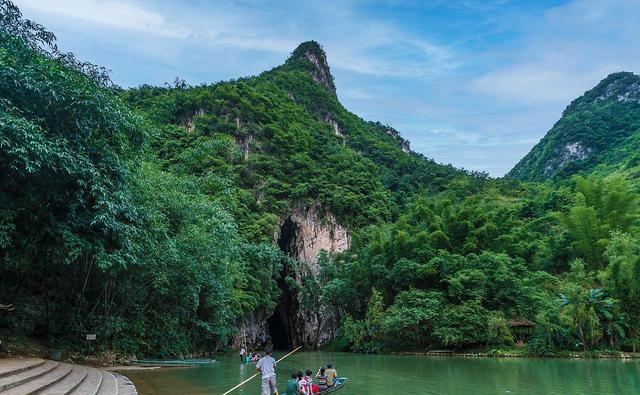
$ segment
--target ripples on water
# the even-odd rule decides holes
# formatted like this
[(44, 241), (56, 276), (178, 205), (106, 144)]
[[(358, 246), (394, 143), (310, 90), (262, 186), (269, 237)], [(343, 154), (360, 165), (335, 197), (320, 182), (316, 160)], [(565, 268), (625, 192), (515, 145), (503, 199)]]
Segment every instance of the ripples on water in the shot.
[[(379, 395), (404, 394), (467, 394), (482, 395), (511, 394), (592, 394), (597, 395), (640, 394), (640, 360), (589, 360), (502, 358), (465, 358), (386, 355), (362, 355), (356, 354), (311, 352), (295, 354), (278, 365), (278, 384), (282, 394), (287, 379), (293, 370), (309, 368), (316, 372), (319, 366), (331, 362), (341, 375), (349, 378), (348, 384), (336, 395), (374, 394)], [(124, 373), (134, 381), (141, 395), (219, 395), (248, 377), (255, 372), (255, 364), (240, 364), (236, 355), (219, 358), (223, 362), (213, 367), (191, 368), (171, 368), (147, 371), (129, 371)], [(238, 390), (234, 394), (259, 394), (259, 377)], [(276, 359), (285, 353), (275, 354)]]

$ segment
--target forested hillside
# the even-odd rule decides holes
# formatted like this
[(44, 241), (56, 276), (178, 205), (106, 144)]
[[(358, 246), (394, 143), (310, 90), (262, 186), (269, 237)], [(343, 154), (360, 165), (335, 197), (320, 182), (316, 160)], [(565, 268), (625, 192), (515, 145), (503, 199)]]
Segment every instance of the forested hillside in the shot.
[[(223, 346), (233, 332), (237, 318), (256, 309), (271, 309), (278, 294), (275, 279), (281, 264), (281, 252), (271, 243), (252, 243), (242, 236), (225, 199), (228, 194), (212, 175), (209, 179), (196, 174), (178, 176), (165, 171), (153, 155), (146, 154), (153, 131), (148, 122), (128, 109), (116, 95), (101, 69), (78, 61), (56, 49), (54, 36), (39, 26), (22, 19), (12, 3), (2, 2), (2, 31), (0, 35), (0, 172), (2, 179), (0, 194), (1, 302), (13, 304), (14, 312), (2, 313), (2, 329), (80, 348), (90, 346), (77, 340), (89, 333), (97, 333), (99, 349), (113, 349), (125, 352), (175, 354)], [(207, 192), (212, 184), (219, 190), (215, 197)]]
[(610, 75), (589, 91), (571, 103), (564, 111), (561, 118), (534, 148), (509, 172), (508, 176), (524, 180), (563, 179), (575, 174), (586, 174), (594, 172), (609, 174), (616, 171), (631, 170), (635, 179), (638, 171), (632, 170), (640, 164), (638, 154), (640, 135), (640, 77), (630, 72), (618, 72)]
[[(0, 335), (20, 334), (81, 351), (85, 346), (76, 341), (89, 333), (98, 334), (97, 350), (152, 355), (179, 355), (228, 347), (246, 340), (256, 345), (329, 345), (340, 349), (373, 352), (403, 349), (510, 347), (519, 340), (513, 322), (530, 322), (534, 328), (525, 336), (529, 353), (548, 356), (563, 350), (624, 349), (633, 347), (640, 331), (640, 256), (638, 235), (639, 197), (625, 175), (575, 177), (559, 185), (489, 177), (441, 165), (410, 151), (409, 145), (394, 128), (359, 118), (340, 105), (324, 50), (315, 42), (302, 43), (282, 65), (254, 77), (192, 87), (177, 79), (172, 86), (125, 89), (113, 86), (102, 68), (87, 64), (57, 50), (53, 34), (25, 19), (9, 1), (0, 2), (0, 303), (13, 305), (14, 311), (0, 313)], [(624, 87), (602, 100), (599, 93), (584, 103), (606, 102), (606, 117), (618, 120), (619, 108), (629, 109), (626, 125), (631, 125), (637, 100), (620, 100)], [(584, 160), (607, 164), (610, 174), (632, 162), (602, 153)], [(555, 177), (532, 168), (513, 175), (527, 180)], [(602, 86), (632, 86), (634, 75), (622, 74)], [(583, 143), (602, 140), (599, 134), (585, 131)], [(584, 106), (582, 97), (564, 111)], [(307, 337), (310, 328), (327, 336)]]
[[(216, 177), (232, 186), (242, 210), (239, 214), (248, 236), (253, 238), (272, 237), (275, 218), (290, 211), (292, 202), (318, 202), (335, 214), (341, 223), (358, 226), (389, 220), (396, 217), (409, 198), (418, 192), (433, 193), (442, 191), (450, 179), (467, 176), (465, 172), (441, 165), (409, 151), (409, 144), (391, 127), (363, 120), (346, 110), (338, 101), (324, 52), (316, 42), (300, 44), (285, 64), (255, 77), (190, 88), (178, 81), (170, 88), (151, 87), (145, 86), (125, 91), (121, 95), (130, 106), (143, 112), (154, 124), (156, 130), (150, 141), (152, 150), (157, 153), (165, 168), (175, 173)], [(261, 235), (249, 230), (257, 223), (265, 224)]]

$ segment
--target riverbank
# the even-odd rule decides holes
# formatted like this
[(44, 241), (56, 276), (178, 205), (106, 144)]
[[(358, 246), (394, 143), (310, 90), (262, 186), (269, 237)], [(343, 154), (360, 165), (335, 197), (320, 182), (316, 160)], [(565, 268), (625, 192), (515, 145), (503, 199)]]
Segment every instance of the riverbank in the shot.
[(77, 364), (100, 368), (124, 364), (124, 362), (135, 358), (134, 355), (120, 353), (115, 351), (94, 352), (89, 344), (79, 348), (77, 344), (69, 344), (69, 340), (48, 342), (41, 339), (32, 338), (24, 336), (5, 336), (2, 337), (2, 346), (0, 350), (0, 358), (24, 358), (29, 357), (50, 359), (66, 363)]
[[(69, 347), (65, 344), (61, 343), (55, 345), (45, 344), (35, 339), (22, 336), (3, 337), (2, 347), (0, 351), (0, 358), (17, 358), (31, 357), (55, 359), (64, 362), (122, 371), (129, 370), (148, 369), (148, 367), (138, 367), (126, 366), (125, 362), (137, 359), (136, 355), (124, 354), (115, 351), (97, 352), (83, 351)], [(513, 348), (502, 348), (473, 349), (461, 351), (457, 350), (410, 350), (381, 352), (380, 355), (396, 355), (440, 357), (489, 358), (549, 358), (556, 359), (560, 358), (571, 359), (640, 359), (640, 353), (636, 353), (614, 350), (605, 350), (577, 351), (562, 350), (544, 353), (535, 352), (525, 347), (515, 347)], [(181, 357), (187, 358), (208, 357), (212, 355), (196, 354)], [(236, 355), (236, 350), (229, 350), (221, 355)], [(320, 351), (325, 352), (334, 352), (339, 351), (328, 348)], [(353, 352), (353, 354), (367, 354), (363, 353)]]
[[(0, 332), (0, 358), (41, 358), (50, 359), (62, 362), (112, 370), (141, 370), (153, 368), (144, 366), (127, 366), (126, 362), (138, 360), (141, 356), (119, 352), (115, 350), (97, 351), (86, 340), (81, 346), (71, 343), (67, 338), (54, 341), (46, 341), (42, 339), (17, 335), (9, 336)], [(176, 359), (212, 358), (212, 353), (196, 353), (177, 356)]]
[(492, 350), (459, 352), (451, 350), (417, 351), (392, 351), (387, 353), (391, 355), (410, 355), (421, 356), (444, 357), (490, 358), (557, 358), (580, 359), (640, 359), (640, 353), (631, 353), (613, 350), (598, 350), (582, 352), (572, 351), (556, 351), (542, 355), (522, 349), (490, 349)]

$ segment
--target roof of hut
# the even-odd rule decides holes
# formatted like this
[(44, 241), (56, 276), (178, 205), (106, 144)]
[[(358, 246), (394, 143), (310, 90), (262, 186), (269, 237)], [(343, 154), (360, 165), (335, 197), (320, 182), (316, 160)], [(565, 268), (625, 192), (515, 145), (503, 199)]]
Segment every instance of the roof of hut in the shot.
[(536, 324), (533, 322), (524, 318), (520, 317), (515, 317), (517, 318), (512, 318), (507, 320), (507, 324), (511, 327), (534, 327)]

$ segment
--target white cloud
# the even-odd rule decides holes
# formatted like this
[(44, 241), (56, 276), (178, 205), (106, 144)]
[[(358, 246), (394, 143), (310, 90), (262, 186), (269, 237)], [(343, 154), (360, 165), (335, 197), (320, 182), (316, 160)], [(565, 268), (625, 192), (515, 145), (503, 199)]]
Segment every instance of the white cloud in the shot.
[(201, 41), (208, 42), (212, 45), (237, 49), (255, 50), (282, 53), (290, 53), (300, 42), (295, 40), (261, 37), (256, 34), (241, 32), (230, 32), (219, 33), (203, 32)]
[(346, 14), (343, 20), (339, 22), (340, 28), (332, 28), (332, 32), (326, 32), (327, 39), (324, 43), (333, 67), (361, 74), (380, 76), (387, 76), (411, 78), (431, 78), (452, 70), (459, 66), (454, 52), (446, 46), (433, 44), (427, 37), (418, 37), (398, 29), (398, 27), (377, 21), (369, 21), (360, 19), (355, 15)]
[[(149, 1), (127, 2), (120, 0), (17, 0), (17, 5), (25, 11), (72, 20), (89, 25), (98, 25), (103, 29), (139, 31), (153, 35), (197, 43), (201, 46), (260, 51), (288, 54), (301, 42), (313, 38), (321, 41), (329, 53), (332, 67), (367, 75), (410, 77), (421, 77), (437, 75), (456, 66), (451, 51), (444, 47), (436, 45), (424, 38), (408, 35), (390, 24), (353, 14), (349, 7), (331, 7), (308, 3), (295, 4), (278, 11), (261, 4), (248, 4), (220, 1), (205, 7), (182, 7), (162, 8), (162, 4)], [(135, 40), (150, 40), (147, 38), (131, 37)], [(311, 30), (314, 37), (308, 37)]]
[(16, 4), (23, 10), (54, 15), (93, 24), (97, 24), (113, 28), (135, 30), (171, 37), (184, 38), (188, 36), (189, 30), (169, 23), (164, 15), (130, 2), (119, 1), (85, 0), (15, 0)]
[(541, 61), (536, 63), (526, 64), (520, 64), (507, 67), (482, 75), (471, 83), (470, 88), (478, 92), (491, 95), (501, 100), (528, 105), (533, 105), (553, 103), (560, 105), (567, 105), (570, 101), (584, 93), (586, 89), (594, 86), (609, 73), (621, 70), (619, 66), (597, 66), (590, 70), (582, 71), (556, 63), (557, 67), (553, 67), (554, 61)]
[(637, 22), (637, 16), (640, 11), (640, 2), (612, 0), (608, 2), (590, 0), (573, 2), (549, 10), (541, 20), (531, 20), (531, 25), (524, 28), (525, 34), (523, 39), (502, 49), (502, 53), (495, 55), (505, 64), (475, 78), (469, 86), (474, 92), (490, 95), (501, 100), (535, 106), (544, 104), (565, 105), (595, 85), (610, 73), (624, 70), (637, 72), (640, 65), (640, 54), (637, 50), (637, 38), (640, 34), (640, 26)]

